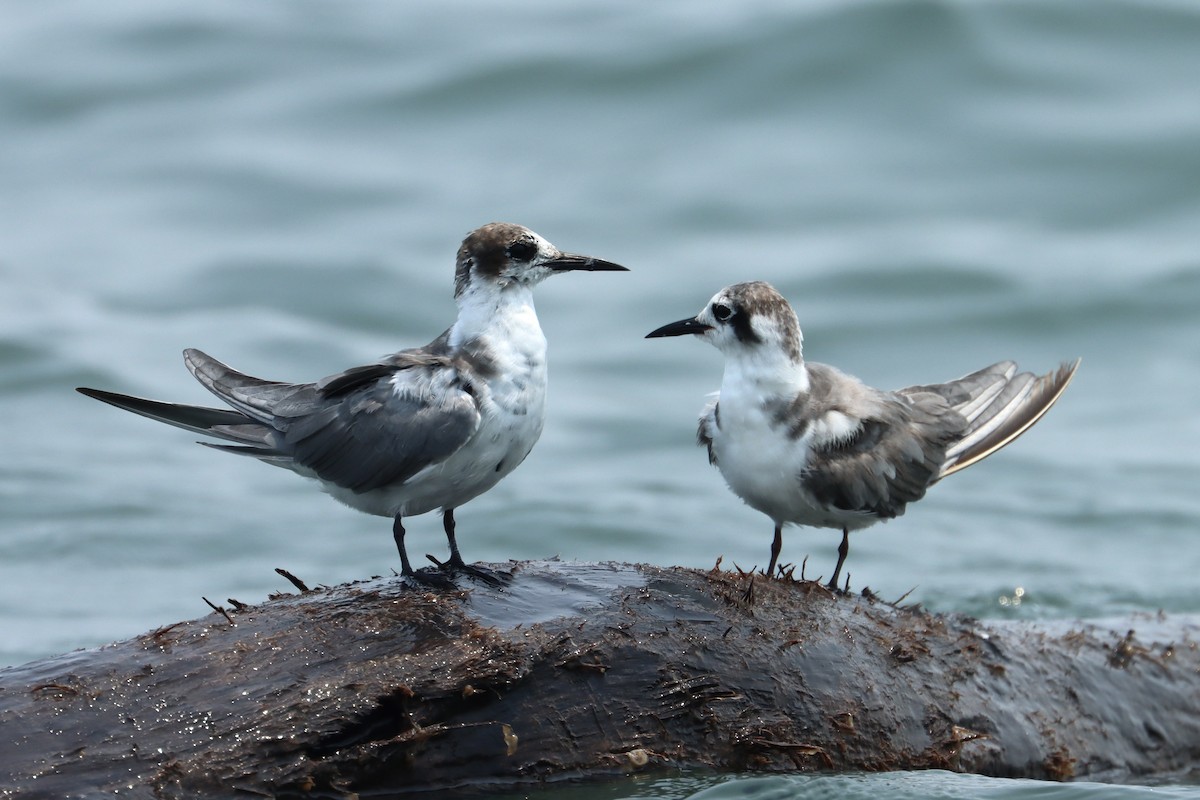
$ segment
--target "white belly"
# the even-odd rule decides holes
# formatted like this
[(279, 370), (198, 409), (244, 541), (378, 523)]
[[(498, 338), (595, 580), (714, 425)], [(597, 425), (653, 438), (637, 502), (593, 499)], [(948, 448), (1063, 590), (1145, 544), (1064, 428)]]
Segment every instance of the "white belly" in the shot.
[(399, 485), (358, 494), (332, 484), (323, 483), (324, 489), (341, 502), (366, 513), (389, 517), (418, 515), (439, 508), (455, 508), (488, 491), (523, 462), (540, 437), (544, 423), (547, 377), (544, 340), (538, 328), (531, 347), (521, 352), (518, 358), (504, 358), (499, 374), (487, 381), (487, 390), (480, 395), (480, 425), (474, 436), (443, 462), (429, 466)]
[(778, 522), (791, 521), (801, 490), (799, 478), (805, 463), (803, 447), (797, 447), (797, 442), (772, 429), (763, 415), (741, 414), (721, 401), (721, 424), (713, 440), (713, 448), (719, 470), (731, 490), (752, 507)]
[(791, 438), (785, 427), (775, 425), (757, 403), (743, 405), (736, 397), (728, 404), (723, 389), (720, 404), (720, 425), (713, 437), (713, 448), (719, 470), (731, 490), (751, 507), (767, 515), (777, 524), (790, 523), (807, 526), (858, 529), (876, 521), (870, 515), (825, 507), (803, 488), (802, 476), (806, 467), (809, 440), (814, 435), (811, 429), (799, 438)]
[(462, 505), (489, 490), (518, 466), (525, 459), (540, 436), (543, 417), (542, 413), (517, 415), (504, 411), (482, 424), (476, 437), (445, 461), (414, 477), (404, 486), (390, 492), (384, 503), (384, 515), (393, 516), (398, 513), (404, 516), (419, 514), (438, 508), (452, 508)]

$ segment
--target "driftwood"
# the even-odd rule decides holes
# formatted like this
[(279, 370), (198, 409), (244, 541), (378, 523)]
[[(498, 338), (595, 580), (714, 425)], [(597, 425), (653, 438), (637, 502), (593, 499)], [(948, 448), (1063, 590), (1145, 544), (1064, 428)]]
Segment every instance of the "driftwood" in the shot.
[(287, 797), (346, 797), (358, 792), (402, 794), (451, 787), (489, 788), (684, 767), (724, 770), (884, 770), (934, 767), (993, 775), (1056, 779), (1128, 777), (1193, 769), (1200, 760), (1200, 663), (1196, 620), (1143, 616), (1119, 625), (994, 622), (901, 608), (868, 596), (837, 596), (814, 582), (756, 578), (753, 602), (741, 598), (749, 578), (735, 573), (613, 564), (534, 562), (495, 566), (513, 574), (500, 588), (460, 576), (458, 589), (428, 590), (395, 577), (277, 597), (258, 606), (231, 602), (202, 619), (166, 626), (129, 641), (0, 670), (0, 796), (60, 798), (98, 796), (173, 798), (236, 794)]

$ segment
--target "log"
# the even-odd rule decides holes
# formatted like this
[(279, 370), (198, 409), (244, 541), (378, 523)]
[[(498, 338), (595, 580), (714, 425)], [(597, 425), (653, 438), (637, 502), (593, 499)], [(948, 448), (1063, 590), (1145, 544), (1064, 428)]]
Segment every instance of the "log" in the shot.
[(358, 792), (403, 794), (464, 787), (486, 789), (677, 768), (792, 771), (942, 768), (990, 775), (1055, 779), (1147, 776), (1194, 769), (1200, 759), (1200, 668), (1195, 619), (1144, 615), (1116, 624), (994, 622), (897, 606), (871, 596), (840, 596), (811, 581), (756, 578), (753, 600), (744, 600), (746, 574), (638, 565), (549, 562), (491, 565), (512, 575), (500, 587), (460, 576), (455, 587), (431, 589), (394, 577), (277, 596), (257, 606), (234, 603), (200, 619), (164, 626), (132, 640), (0, 670), (0, 795), (55, 798), (102, 796), (177, 798), (202, 796), (351, 797)]

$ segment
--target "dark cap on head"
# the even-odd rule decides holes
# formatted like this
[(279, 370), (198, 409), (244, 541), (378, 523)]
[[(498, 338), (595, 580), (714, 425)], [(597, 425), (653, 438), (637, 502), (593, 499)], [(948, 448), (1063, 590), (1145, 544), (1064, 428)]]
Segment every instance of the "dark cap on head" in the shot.
[(527, 249), (526, 261), (537, 253), (537, 242), (533, 232), (522, 226), (510, 223), (494, 222), (483, 226), (469, 233), (462, 243), (457, 254), (455, 278), (455, 297), (459, 296), (465, 289), (473, 272), (482, 276), (498, 278), (511, 257), (520, 256)]

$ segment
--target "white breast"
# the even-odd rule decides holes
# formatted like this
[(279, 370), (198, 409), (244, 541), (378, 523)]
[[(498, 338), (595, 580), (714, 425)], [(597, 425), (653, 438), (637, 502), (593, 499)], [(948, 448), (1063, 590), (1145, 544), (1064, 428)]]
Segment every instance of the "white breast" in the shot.
[(465, 445), (444, 461), (422, 470), (401, 485), (361, 494), (327, 485), (326, 489), (336, 498), (359, 510), (383, 516), (412, 516), (439, 508), (454, 508), (467, 502), (490, 489), (522, 463), (540, 437), (544, 422), (547, 379), (546, 342), (531, 304), (508, 309), (493, 318), (488, 330), (473, 339), (473, 346), (484, 347), (494, 363), (494, 372), (477, 393), (481, 416), (478, 431)]
[(734, 382), (722, 386), (719, 402), (719, 424), (710, 426), (718, 468), (731, 490), (750, 506), (772, 518), (777, 524), (790, 523), (816, 526), (837, 527), (851, 523), (843, 518), (846, 513), (823, 508), (803, 487), (802, 477), (808, 461), (809, 450), (813, 443), (841, 439), (853, 433), (856, 426), (853, 420), (838, 412), (830, 412), (814, 422), (798, 437), (793, 437), (787, 427), (764, 409), (762, 393), (743, 383)]
[(712, 447), (718, 468), (731, 490), (752, 507), (779, 521), (788, 497), (799, 490), (798, 476), (805, 466), (806, 449), (776, 426), (763, 408), (763, 395), (757, 386), (742, 380), (725, 380), (719, 393), (717, 425), (709, 425), (713, 440)]
[(520, 320), (506, 336), (484, 337), (480, 343), (487, 348), (496, 360), (497, 374), (487, 380), (486, 390), (479, 393), (481, 419), (477, 434), (445, 462), (413, 477), (404, 488), (403, 506), (397, 509), (403, 515), (419, 514), (439, 507), (456, 507), (489, 490), (522, 463), (540, 437), (544, 425), (547, 379), (546, 342), (531, 308), (529, 318)]

